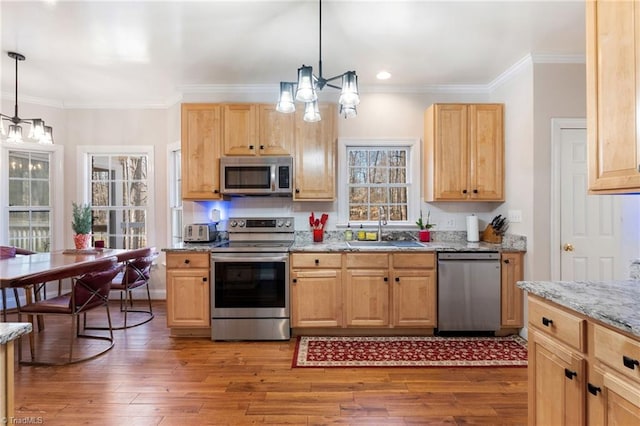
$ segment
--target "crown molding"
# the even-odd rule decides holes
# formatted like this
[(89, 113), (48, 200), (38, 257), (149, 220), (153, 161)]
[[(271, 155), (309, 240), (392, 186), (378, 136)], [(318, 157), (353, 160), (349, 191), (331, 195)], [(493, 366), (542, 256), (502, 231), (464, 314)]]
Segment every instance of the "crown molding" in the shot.
[[(20, 100), (32, 104), (64, 109), (167, 109), (182, 101), (185, 94), (243, 94), (254, 93), (271, 94), (275, 97), (278, 93), (278, 84), (195, 84), (178, 86), (175, 92), (163, 101), (153, 102), (142, 101), (121, 103), (117, 102), (103, 102), (97, 103), (78, 101), (66, 101), (29, 96), (20, 96)], [(504, 71), (489, 83), (485, 84), (453, 84), (414, 86), (386, 85), (360, 85), (360, 93), (420, 94), (489, 94), (523, 70), (535, 64), (585, 64), (585, 55), (527, 54)], [(14, 100), (14, 94), (1, 92), (1, 100)]]

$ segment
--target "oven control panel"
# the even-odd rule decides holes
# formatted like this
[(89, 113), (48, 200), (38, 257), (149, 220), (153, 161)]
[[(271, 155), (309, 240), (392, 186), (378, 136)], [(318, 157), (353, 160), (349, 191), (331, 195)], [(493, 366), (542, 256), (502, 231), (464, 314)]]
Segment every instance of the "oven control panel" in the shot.
[(228, 223), (230, 232), (294, 232), (294, 219), (291, 217), (280, 217), (278, 218), (230, 218)]

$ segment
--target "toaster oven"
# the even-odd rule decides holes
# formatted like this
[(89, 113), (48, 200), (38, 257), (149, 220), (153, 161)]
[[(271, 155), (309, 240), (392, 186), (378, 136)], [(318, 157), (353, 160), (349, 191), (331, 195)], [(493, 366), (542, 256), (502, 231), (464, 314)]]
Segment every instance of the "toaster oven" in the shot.
[(215, 223), (205, 223), (203, 224), (193, 224), (185, 225), (184, 229), (183, 238), (183, 242), (208, 242), (215, 241), (217, 234), (217, 227)]

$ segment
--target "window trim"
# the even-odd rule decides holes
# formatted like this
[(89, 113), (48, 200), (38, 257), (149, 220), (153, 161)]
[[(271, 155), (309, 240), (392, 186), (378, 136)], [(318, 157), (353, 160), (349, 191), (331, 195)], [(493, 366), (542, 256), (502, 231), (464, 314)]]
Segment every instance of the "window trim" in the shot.
[(0, 179), (3, 186), (6, 185), (6, 189), (0, 192), (0, 202), (3, 206), (0, 218), (0, 241), (8, 242), (8, 219), (9, 205), (8, 184), (9, 176), (8, 167), (8, 153), (10, 150), (44, 152), (51, 154), (50, 163), (50, 195), (51, 217), (51, 242), (50, 251), (59, 250), (63, 249), (65, 244), (63, 219), (64, 215), (64, 197), (55, 196), (53, 188), (64, 188), (64, 148), (62, 145), (48, 144), (41, 144), (29, 142), (12, 142), (2, 141), (0, 144), (0, 165)]
[(85, 203), (90, 203), (91, 197), (90, 190), (90, 166), (88, 161), (89, 155), (135, 154), (148, 156), (148, 168), (147, 172), (148, 180), (148, 194), (147, 217), (146, 227), (147, 231), (147, 240), (148, 246), (152, 247), (156, 246), (156, 232), (152, 232), (155, 228), (156, 221), (155, 214), (155, 177), (154, 146), (150, 145), (108, 145), (104, 146), (100, 145), (80, 145), (77, 151), (77, 162), (79, 174), (82, 177), (81, 184), (77, 185), (77, 201)]
[[(338, 138), (338, 182), (348, 182), (347, 169), (347, 147), (375, 147), (379, 146), (398, 147), (404, 147), (408, 148), (410, 174), (408, 176), (408, 186), (407, 221), (395, 221), (386, 226), (396, 229), (405, 228), (416, 228), (415, 221), (418, 217), (422, 201), (420, 189), (422, 180), (420, 163), (422, 157), (420, 139), (408, 138)], [(349, 221), (348, 214), (348, 185), (338, 185), (337, 210), (338, 221), (336, 228), (346, 227)], [(357, 226), (361, 223), (367, 226), (377, 225), (377, 221), (356, 222)]]
[[(173, 208), (177, 209), (172, 203), (173, 199), (178, 199), (178, 194), (175, 193), (176, 169), (175, 171), (173, 162), (174, 158), (174, 152), (181, 151), (181, 141), (170, 143), (167, 147), (167, 203), (168, 207), (167, 212), (167, 243), (169, 247), (173, 247), (174, 244), (173, 239)], [(181, 199), (180, 208), (184, 217), (184, 203)], [(181, 236), (183, 230), (179, 230)]]

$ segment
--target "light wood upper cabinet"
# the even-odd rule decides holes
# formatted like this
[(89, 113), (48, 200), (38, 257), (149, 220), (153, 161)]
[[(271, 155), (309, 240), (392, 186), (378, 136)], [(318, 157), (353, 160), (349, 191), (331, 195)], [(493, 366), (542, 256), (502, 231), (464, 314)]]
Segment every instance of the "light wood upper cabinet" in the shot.
[(424, 177), (423, 194), (425, 201), (504, 201), (504, 143), (503, 104), (434, 104), (425, 111), (424, 158)]
[(586, 25), (587, 123), (589, 166), (589, 189), (591, 193), (604, 193), (637, 192), (640, 188), (640, 154), (638, 128), (640, 113), (638, 109), (638, 99), (640, 92), (640, 3), (633, 1), (598, 1), (586, 1)]
[(336, 181), (336, 148), (337, 140), (336, 109), (334, 104), (320, 104), (320, 111), (322, 119), (318, 122), (308, 123), (303, 120), (303, 111), (299, 108), (295, 114), (294, 185), (294, 201), (335, 201), (336, 193), (335, 189)]
[(219, 180), (219, 163), (222, 131), (221, 112), (220, 106), (212, 104), (181, 104), (181, 147), (182, 169), (182, 198), (189, 200), (212, 200), (221, 198)]
[(284, 156), (291, 155), (292, 151), (294, 132), (294, 115), (280, 113), (275, 110), (275, 106), (270, 104), (224, 104), (224, 155), (231, 156), (254, 156), (258, 155), (275, 156)]
[(519, 328), (524, 325), (523, 318), (523, 311), (524, 299), (523, 290), (517, 287), (516, 282), (523, 280), (523, 253), (519, 252), (501, 253), (501, 326), (507, 328)]

